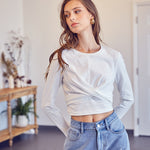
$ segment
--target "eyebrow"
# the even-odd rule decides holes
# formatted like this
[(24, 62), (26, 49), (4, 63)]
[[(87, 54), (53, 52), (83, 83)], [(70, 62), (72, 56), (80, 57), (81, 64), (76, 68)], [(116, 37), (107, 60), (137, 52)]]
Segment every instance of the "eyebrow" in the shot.
[[(71, 10), (73, 10), (81, 8), (82, 7), (76, 7)], [(68, 11), (63, 11), (66, 12), (70, 12)]]

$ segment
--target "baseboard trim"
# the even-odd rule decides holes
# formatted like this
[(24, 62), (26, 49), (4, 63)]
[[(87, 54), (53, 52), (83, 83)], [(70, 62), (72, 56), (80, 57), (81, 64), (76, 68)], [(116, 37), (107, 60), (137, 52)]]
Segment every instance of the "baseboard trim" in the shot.
[(60, 130), (58, 127), (54, 126), (49, 126), (45, 125), (47, 126), (41, 125), (39, 125), (39, 130), (49, 130), (47, 129), (58, 130), (56, 131)]
[(134, 130), (132, 129), (128, 129), (126, 130), (128, 134), (133, 135), (134, 134)]

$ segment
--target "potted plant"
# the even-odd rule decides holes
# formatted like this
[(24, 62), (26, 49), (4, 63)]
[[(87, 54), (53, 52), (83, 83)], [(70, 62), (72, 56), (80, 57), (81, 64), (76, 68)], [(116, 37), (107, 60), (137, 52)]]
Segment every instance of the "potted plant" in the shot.
[[(19, 98), (16, 100), (16, 104), (15, 107), (12, 108), (12, 117), (13, 115), (16, 116), (16, 126), (19, 127), (24, 127), (28, 125), (29, 117), (29, 113), (33, 113), (37, 118), (39, 116), (35, 113), (37, 112), (34, 112), (34, 107), (31, 107), (31, 105), (35, 100), (36, 99), (32, 100), (31, 97), (28, 101), (27, 99), (27, 102), (23, 103), (21, 98)], [(2, 113), (7, 113), (7, 110), (2, 110), (4, 111), (0, 112), (0, 115), (4, 114)]]
[(16, 117), (16, 126), (19, 127), (24, 127), (28, 125), (29, 117), (29, 113), (33, 113), (37, 118), (38, 116), (34, 111), (34, 107), (31, 107), (31, 105), (34, 100), (33, 100), (30, 98), (26, 103), (25, 101), (24, 105), (21, 98), (19, 98), (16, 100), (17, 104), (13, 109), (12, 107), (12, 115), (15, 115)]

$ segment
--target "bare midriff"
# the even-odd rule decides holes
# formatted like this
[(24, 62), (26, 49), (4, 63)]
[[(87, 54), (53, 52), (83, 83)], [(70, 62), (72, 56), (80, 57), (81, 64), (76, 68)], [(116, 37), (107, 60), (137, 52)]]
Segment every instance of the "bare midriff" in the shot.
[(113, 110), (105, 113), (95, 114), (90, 115), (76, 116), (71, 116), (72, 119), (77, 121), (84, 122), (95, 122), (100, 121), (106, 118), (113, 113)]

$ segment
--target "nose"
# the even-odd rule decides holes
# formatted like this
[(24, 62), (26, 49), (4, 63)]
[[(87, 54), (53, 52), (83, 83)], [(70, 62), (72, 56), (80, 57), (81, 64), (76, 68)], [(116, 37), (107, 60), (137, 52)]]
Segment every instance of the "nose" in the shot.
[(76, 19), (75, 14), (71, 13), (70, 16), (70, 21), (74, 21)]

